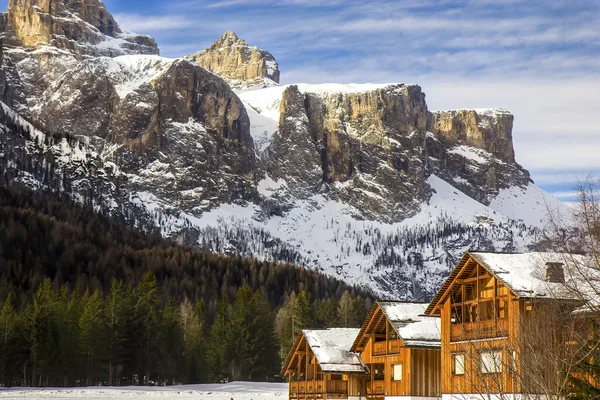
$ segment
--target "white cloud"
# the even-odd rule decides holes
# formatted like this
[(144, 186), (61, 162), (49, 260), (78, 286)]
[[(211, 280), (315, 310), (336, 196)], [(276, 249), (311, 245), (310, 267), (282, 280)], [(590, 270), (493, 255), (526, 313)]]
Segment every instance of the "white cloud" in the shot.
[(537, 184), (545, 187), (556, 187), (568, 189), (572, 189), (576, 187), (577, 183), (586, 180), (590, 174), (590, 170), (584, 170), (579, 171), (575, 170), (567, 171), (561, 170), (529, 170), (534, 178), (534, 179)]
[(560, 200), (574, 200), (578, 198), (579, 194), (579, 192), (575, 191), (558, 191), (556, 192), (552, 192), (552, 195)]
[(131, 31), (139, 33), (145, 33), (165, 31), (176, 31), (192, 27), (196, 21), (193, 17), (173, 15), (164, 15), (160, 16), (156, 15), (152, 15), (130, 14), (122, 13), (114, 15), (114, 16), (118, 23), (123, 27)]

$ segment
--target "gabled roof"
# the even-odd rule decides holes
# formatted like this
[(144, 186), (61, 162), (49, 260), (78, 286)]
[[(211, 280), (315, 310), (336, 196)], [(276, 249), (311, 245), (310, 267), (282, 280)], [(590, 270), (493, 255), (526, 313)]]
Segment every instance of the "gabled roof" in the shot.
[[(436, 295), (426, 311), (428, 315), (434, 314), (436, 308), (444, 299), (453, 283), (466, 272), (466, 265), (471, 259), (476, 262), (499, 280), (518, 298), (543, 298), (561, 300), (581, 300), (580, 293), (588, 291), (589, 286), (588, 277), (596, 276), (595, 280), (600, 278), (600, 271), (591, 265), (591, 260), (584, 256), (565, 253), (545, 253), (541, 252), (523, 253), (507, 253), (477, 252), (471, 251), (466, 253), (451, 273)], [(546, 282), (547, 263), (563, 263), (565, 283)]]
[(349, 351), (360, 329), (352, 328), (330, 328), (328, 329), (312, 330), (306, 329), (300, 334), (291, 350), (287, 360), (282, 371), (284, 373), (288, 370), (293, 359), (293, 356), (304, 338), (314, 355), (321, 368), (324, 373), (337, 373), (341, 374), (366, 373), (367, 369), (362, 363), (360, 357), (355, 353)]
[(303, 333), (323, 372), (356, 372), (354, 373), (366, 372), (359, 356), (355, 353), (349, 351), (356, 337), (360, 330), (356, 328), (331, 328), (323, 330), (303, 330)]
[(375, 327), (372, 322), (380, 310), (403, 342), (406, 347), (440, 347), (440, 329), (439, 318), (426, 316), (424, 314), (427, 307), (427, 303), (416, 303), (397, 301), (377, 301), (372, 308), (350, 351), (356, 351), (360, 345)]

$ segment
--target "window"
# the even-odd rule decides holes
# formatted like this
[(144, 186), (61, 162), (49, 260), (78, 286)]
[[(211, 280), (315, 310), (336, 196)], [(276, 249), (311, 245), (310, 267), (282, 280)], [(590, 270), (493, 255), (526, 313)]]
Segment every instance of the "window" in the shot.
[(373, 364), (373, 370), (374, 380), (384, 380), (385, 376), (384, 369), (384, 364)]
[(479, 304), (480, 309), (479, 316), (479, 321), (488, 321), (493, 320), (494, 316), (494, 304), (492, 300), (481, 300)]
[(498, 373), (502, 372), (502, 351), (490, 351), (488, 352), (484, 352), (480, 353), (480, 371), (483, 373)]
[(462, 306), (452, 306), (451, 315), (451, 322), (455, 324), (462, 324)]
[(508, 300), (506, 299), (497, 299), (496, 302), (496, 308), (497, 318), (500, 319), (506, 319), (508, 314)]
[(465, 355), (462, 353), (457, 353), (452, 355), (452, 374), (455, 375), (464, 375), (465, 371)]
[(393, 380), (396, 381), (402, 381), (402, 375), (403, 371), (402, 364), (395, 364), (397, 365), (393, 365)]

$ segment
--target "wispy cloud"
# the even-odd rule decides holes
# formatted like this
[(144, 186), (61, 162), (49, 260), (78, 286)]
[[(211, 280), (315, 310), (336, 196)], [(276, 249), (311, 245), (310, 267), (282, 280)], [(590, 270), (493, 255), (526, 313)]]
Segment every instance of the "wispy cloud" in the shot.
[(174, 31), (179, 31), (193, 27), (197, 23), (195, 18), (190, 16), (172, 15), (148, 15), (136, 14), (120, 13), (115, 15), (114, 16), (119, 24), (129, 30), (142, 33), (149, 32)]

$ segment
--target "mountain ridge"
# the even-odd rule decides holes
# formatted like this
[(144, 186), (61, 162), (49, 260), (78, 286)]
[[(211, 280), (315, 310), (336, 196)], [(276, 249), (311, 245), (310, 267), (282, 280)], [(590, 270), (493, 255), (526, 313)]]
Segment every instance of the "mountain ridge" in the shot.
[[(54, 187), (112, 213), (132, 215), (157, 226), (164, 235), (217, 252), (298, 263), (374, 290), (381, 296), (426, 299), (466, 249), (521, 251), (536, 247), (548, 208), (562, 208), (560, 203), (534, 185), (528, 172), (515, 161), (512, 134), (514, 116), (502, 110), (429, 111), (420, 85), (277, 84), (261, 71), (242, 82), (218, 77), (218, 68), (211, 73), (190, 59), (165, 59), (156, 55), (78, 56), (49, 44), (50, 63), (41, 62), (36, 52), (10, 45), (7, 49), (6, 80), (12, 95), (6, 98), (13, 110), (29, 120), (42, 132), (28, 139), (4, 126), (0, 162), (2, 175), (36, 186)], [(243, 41), (228, 31), (217, 43), (230, 45), (232, 55)], [(60, 179), (47, 183), (45, 168), (59, 171)], [(25, 158), (30, 165), (17, 167), (17, 161)]]

